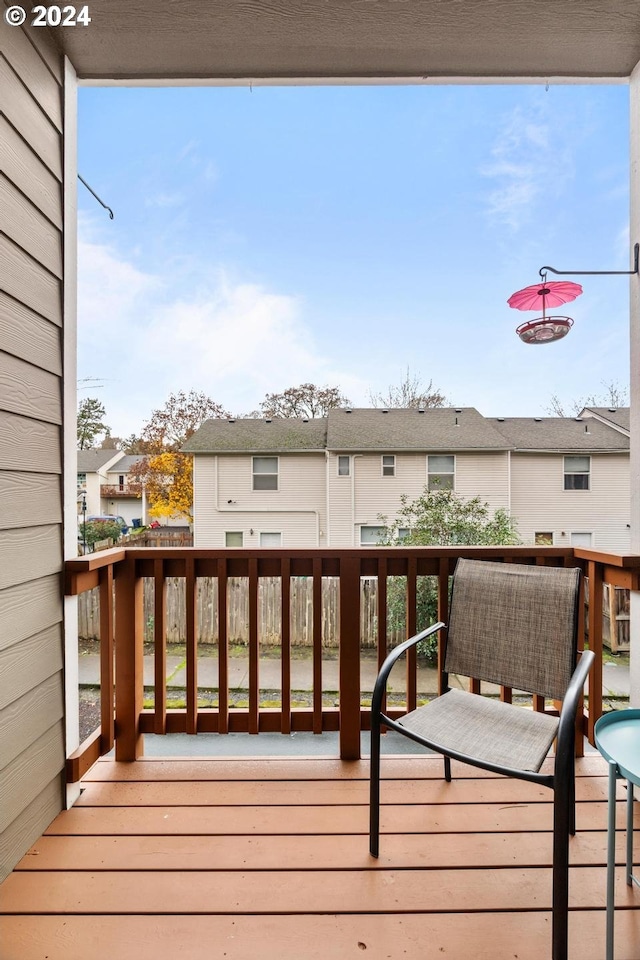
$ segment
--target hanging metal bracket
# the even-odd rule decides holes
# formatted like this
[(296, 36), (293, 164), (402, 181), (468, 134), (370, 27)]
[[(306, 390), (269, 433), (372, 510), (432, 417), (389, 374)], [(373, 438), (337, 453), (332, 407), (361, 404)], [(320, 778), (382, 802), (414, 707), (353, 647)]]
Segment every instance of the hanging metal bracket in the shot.
[(544, 266), (540, 268), (539, 273), (542, 279), (546, 279), (547, 271), (557, 275), (632, 275), (639, 274), (640, 270), (640, 244), (636, 243), (633, 248), (634, 254), (634, 268), (631, 270), (625, 270), (587, 271), (575, 271), (577, 270), (564, 271), (558, 270), (550, 266)]
[(110, 219), (113, 220), (114, 218), (114, 214), (111, 208), (101, 200), (101, 199), (79, 173), (77, 173), (78, 178), (87, 189), (103, 207), (108, 211)]

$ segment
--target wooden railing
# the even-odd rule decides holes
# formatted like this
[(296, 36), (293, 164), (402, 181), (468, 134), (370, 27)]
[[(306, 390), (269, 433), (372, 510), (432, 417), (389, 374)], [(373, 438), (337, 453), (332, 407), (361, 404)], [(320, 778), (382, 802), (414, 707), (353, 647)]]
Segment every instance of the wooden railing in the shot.
[(100, 487), (100, 494), (102, 498), (133, 497), (141, 498), (142, 494), (142, 483), (133, 482), (122, 484), (102, 484)]
[[(65, 593), (72, 596), (97, 587), (100, 595), (101, 677), (101, 727), (68, 761), (68, 777), (75, 781), (101, 755), (115, 747), (117, 760), (133, 760), (141, 756), (143, 733), (249, 732), (339, 731), (340, 755), (344, 760), (360, 757), (360, 731), (369, 727), (370, 709), (362, 703), (360, 629), (361, 578), (377, 578), (377, 663), (381, 664), (387, 652), (389, 578), (406, 577), (406, 635), (413, 635), (422, 624), (418, 624), (417, 601), (420, 576), (436, 577), (438, 619), (447, 620), (449, 581), (458, 557), (580, 567), (588, 579), (588, 638), (597, 658), (589, 683), (588, 705), (576, 743), (580, 750), (583, 731), (593, 743), (593, 727), (602, 711), (602, 583), (638, 590), (640, 558), (599, 553), (587, 549), (539, 547), (466, 547), (275, 550), (228, 550), (120, 548), (67, 561)], [(264, 576), (281, 579), (281, 700), (279, 708), (261, 706), (259, 668), (259, 583)], [(290, 598), (292, 577), (313, 578), (312, 688), (309, 707), (292, 707)], [(198, 703), (197, 581), (205, 576), (217, 580), (218, 648), (218, 702), (215, 708), (201, 708)], [(184, 578), (186, 593), (186, 673), (184, 710), (167, 708), (166, 665), (166, 578)], [(248, 706), (234, 709), (229, 694), (228, 588), (231, 578), (246, 578), (248, 585)], [(325, 577), (339, 578), (339, 691), (337, 707), (323, 705), (322, 588)], [(153, 709), (143, 709), (143, 645), (145, 637), (143, 610), (143, 578), (150, 578), (155, 586), (153, 638), (155, 688)], [(406, 663), (406, 703), (386, 710), (394, 718), (416, 707), (418, 698), (416, 652), (411, 650)], [(549, 709), (541, 697), (533, 697), (534, 710)], [(510, 702), (513, 691), (501, 687), (501, 698)], [(471, 678), (471, 689), (479, 692), (480, 682)], [(579, 634), (584, 641), (585, 625), (582, 616)]]

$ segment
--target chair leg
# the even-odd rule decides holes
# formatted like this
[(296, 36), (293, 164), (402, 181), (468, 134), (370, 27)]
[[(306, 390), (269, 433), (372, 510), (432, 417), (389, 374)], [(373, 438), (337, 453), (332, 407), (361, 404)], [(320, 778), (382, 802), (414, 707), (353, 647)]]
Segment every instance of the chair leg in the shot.
[(572, 769), (569, 787), (570, 791), (569, 799), (570, 803), (569, 814), (569, 831), (572, 837), (576, 835), (576, 822), (575, 779), (575, 764)]
[(380, 718), (372, 713), (371, 718), (370, 772), (370, 852), (372, 856), (377, 858), (379, 854), (379, 830), (380, 808)]
[(445, 755), (443, 756), (444, 762), (444, 774), (446, 782), (451, 782), (452, 777), (451, 774), (451, 758)]
[(568, 896), (569, 874), (569, 836), (572, 817), (571, 792), (569, 784), (555, 784), (554, 791), (554, 826), (553, 849), (553, 883), (552, 906), (552, 960), (568, 960)]

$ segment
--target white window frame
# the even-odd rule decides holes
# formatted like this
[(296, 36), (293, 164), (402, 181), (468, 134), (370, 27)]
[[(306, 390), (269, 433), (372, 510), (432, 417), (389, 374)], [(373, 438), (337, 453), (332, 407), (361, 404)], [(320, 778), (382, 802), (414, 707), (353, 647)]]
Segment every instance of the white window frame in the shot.
[[(563, 458), (563, 488), (565, 492), (588, 492), (591, 488), (591, 455), (565, 455)], [(567, 487), (567, 477), (572, 476), (587, 476), (587, 487)], [(578, 470), (567, 470), (567, 460), (579, 460), (588, 460), (588, 471)]]
[[(225, 531), (225, 547), (238, 548), (242, 548), (244, 545), (244, 536), (243, 531)], [(229, 544), (227, 541), (230, 536), (240, 537), (240, 544)]]
[[(272, 492), (279, 490), (279, 456), (252, 456), (252, 490), (255, 492)], [(274, 472), (260, 471), (256, 471), (255, 467), (258, 460), (275, 460), (276, 468)], [(256, 487), (256, 478), (259, 477), (275, 477), (275, 487)]]
[[(337, 476), (341, 478), (350, 477), (351, 475), (351, 457), (348, 455), (337, 455)], [(347, 473), (340, 473), (341, 462), (344, 463), (345, 460), (347, 463)]]
[(378, 538), (375, 542), (371, 540), (362, 541), (363, 530), (372, 531), (380, 531), (384, 533), (388, 532), (388, 528), (380, 524), (361, 524), (359, 528), (359, 540), (360, 546), (374, 546), (378, 545)]
[[(577, 531), (570, 531), (569, 537), (570, 541), (570, 545), (573, 546), (584, 549), (595, 549), (594, 539), (594, 535), (593, 531), (583, 530), (579, 530)], [(583, 544), (573, 544), (573, 536), (587, 536), (591, 537), (589, 545)]]
[[(430, 455), (427, 455), (427, 487), (429, 491), (436, 490), (450, 490), (455, 491), (456, 471), (456, 456), (449, 454), (434, 454)], [(430, 459), (437, 457), (444, 457), (451, 458), (453, 462), (453, 468), (451, 472), (442, 472), (430, 471), (429, 464)], [(430, 477), (451, 476), (452, 479), (451, 487), (435, 484), (432, 488)]]
[[(396, 476), (396, 455), (381, 455), (381, 476), (385, 478), (394, 477)], [(385, 460), (392, 460), (392, 463), (385, 463)], [(391, 469), (392, 473), (384, 472), (388, 470)]]
[[(541, 546), (553, 546), (554, 542), (554, 535), (553, 531), (534, 531), (534, 544)], [(543, 543), (538, 541), (536, 537), (541, 537), (543, 536), (547, 536), (551, 538), (551, 543)]]
[[(259, 547), (269, 549), (277, 549), (282, 547), (283, 543), (282, 544), (283, 538), (282, 531), (259, 531)], [(262, 539), (265, 537), (274, 537), (279, 536), (279, 542), (276, 544), (263, 544)]]

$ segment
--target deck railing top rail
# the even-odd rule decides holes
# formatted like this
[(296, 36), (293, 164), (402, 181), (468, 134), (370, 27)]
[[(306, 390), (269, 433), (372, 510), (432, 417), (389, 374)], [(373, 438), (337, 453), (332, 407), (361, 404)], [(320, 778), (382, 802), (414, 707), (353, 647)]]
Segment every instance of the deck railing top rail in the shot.
[[(584, 731), (592, 738), (593, 726), (602, 709), (602, 583), (638, 590), (640, 579), (640, 557), (577, 548), (532, 546), (370, 547), (336, 549), (145, 548), (126, 546), (71, 560), (65, 564), (65, 593), (72, 596), (99, 587), (103, 712), (101, 730), (90, 756), (108, 751), (115, 741), (118, 759), (133, 759), (141, 753), (142, 733), (247, 731), (340, 730), (341, 757), (359, 757), (361, 729), (368, 728), (369, 712), (361, 690), (360, 613), (363, 580), (370, 578), (376, 582), (375, 615), (379, 664), (387, 653), (389, 613), (386, 605), (392, 577), (405, 577), (405, 629), (409, 637), (426, 624), (418, 623), (418, 591), (421, 577), (435, 577), (438, 618), (446, 623), (449, 581), (459, 557), (560, 566), (580, 566), (588, 579), (588, 622), (581, 624), (581, 639), (588, 633), (590, 647), (597, 655), (591, 679)], [(281, 584), (281, 697), (279, 709), (261, 703), (259, 670), (260, 652), (260, 578), (278, 578)], [(292, 577), (310, 579), (313, 676), (311, 702), (307, 709), (292, 706), (291, 661), (291, 629)], [(168, 710), (166, 688), (166, 578), (183, 578), (186, 602), (186, 702), (184, 710)], [(198, 579), (209, 577), (217, 582), (218, 664), (218, 698), (214, 709), (201, 707), (198, 680)], [(228, 592), (232, 578), (245, 578), (247, 588), (248, 707), (236, 710), (230, 699), (229, 680)], [(323, 577), (339, 579), (337, 622), (339, 641), (339, 687), (337, 707), (323, 704)], [(142, 591), (143, 577), (155, 583), (153, 626), (155, 698), (153, 709), (143, 709), (143, 644), (145, 637)], [(406, 704), (397, 714), (415, 708), (417, 701), (415, 650), (406, 668)], [(550, 709), (540, 698), (534, 698), (534, 710)], [(115, 641), (117, 687), (112, 668)], [(511, 690), (501, 690), (502, 699), (511, 699)], [(114, 690), (117, 705), (113, 719)]]

